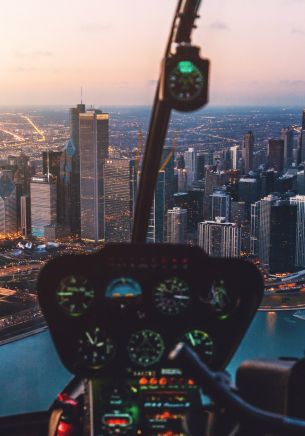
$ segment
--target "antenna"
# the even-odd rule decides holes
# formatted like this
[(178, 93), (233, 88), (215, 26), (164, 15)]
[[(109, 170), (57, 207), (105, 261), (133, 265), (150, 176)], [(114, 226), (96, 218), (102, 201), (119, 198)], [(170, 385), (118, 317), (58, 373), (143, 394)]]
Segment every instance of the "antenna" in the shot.
[(82, 94), (83, 88), (82, 85), (80, 89), (81, 93), (81, 105), (82, 103)]

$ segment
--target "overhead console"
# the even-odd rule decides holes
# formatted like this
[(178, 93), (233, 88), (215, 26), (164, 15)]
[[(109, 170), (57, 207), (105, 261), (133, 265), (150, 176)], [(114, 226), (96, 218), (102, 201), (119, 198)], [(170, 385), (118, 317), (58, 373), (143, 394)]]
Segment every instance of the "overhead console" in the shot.
[(102, 434), (116, 434), (118, 429), (125, 434), (144, 429), (146, 434), (155, 434), (156, 427), (161, 434), (171, 428), (176, 435), (184, 433), (179, 427), (187, 413), (200, 407), (200, 394), (192, 379), (187, 379), (179, 368), (172, 368), (167, 358), (168, 353), (177, 342), (186, 341), (212, 369), (223, 369), (239, 344), (261, 300), (263, 288), (261, 275), (252, 264), (238, 259), (221, 259), (209, 258), (200, 248), (176, 245), (160, 245), (113, 244), (92, 255), (68, 255), (55, 258), (44, 267), (38, 281), (39, 300), (57, 350), (64, 365), (73, 373), (79, 376), (96, 380), (90, 386), (94, 412), (95, 427), (104, 429)]

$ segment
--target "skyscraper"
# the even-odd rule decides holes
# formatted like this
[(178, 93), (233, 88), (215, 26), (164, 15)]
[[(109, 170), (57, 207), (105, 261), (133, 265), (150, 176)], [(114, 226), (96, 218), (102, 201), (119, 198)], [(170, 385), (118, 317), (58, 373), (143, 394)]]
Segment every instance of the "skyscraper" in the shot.
[(305, 109), (303, 110), (302, 121), (302, 127), (300, 141), (300, 154), (301, 162), (304, 162), (305, 160)]
[(175, 207), (172, 209), (168, 210), (167, 215), (167, 242), (171, 243), (182, 244), (186, 243), (187, 239), (187, 210), (179, 207)]
[(210, 196), (211, 200), (210, 205), (211, 203), (211, 219), (214, 220), (218, 217), (222, 217), (224, 218), (226, 222), (228, 222), (230, 217), (231, 201), (230, 194), (229, 196), (225, 190), (215, 189), (212, 195)]
[[(70, 108), (70, 119), (71, 137), (71, 141), (73, 145), (74, 150), (73, 155), (70, 156), (71, 160), (71, 168), (70, 191), (70, 196), (71, 200), (70, 204), (71, 208), (68, 217), (68, 221), (71, 226), (70, 230), (72, 234), (80, 234), (81, 230), (81, 226), (80, 197), (80, 153), (79, 142), (80, 134), (79, 129), (80, 123), (79, 116), (81, 113), (85, 113), (85, 105), (81, 103), (74, 108)], [(72, 147), (66, 149), (67, 153), (71, 153)]]
[(244, 162), (244, 170), (245, 174), (249, 174), (249, 171), (253, 170), (253, 162), (254, 142), (254, 137), (252, 131), (248, 131), (244, 136), (242, 146), (242, 155)]
[(284, 161), (284, 141), (281, 139), (270, 139), (268, 143), (268, 164), (269, 168), (273, 168), (275, 170), (281, 172), (283, 171)]
[(2, 235), (6, 235), (10, 233), (15, 233), (17, 230), (17, 208), (16, 193), (16, 189), (12, 180), (12, 175), (11, 171), (7, 170), (2, 170), (0, 173), (0, 232)]
[(284, 150), (283, 165), (284, 169), (286, 169), (290, 168), (293, 162), (293, 158), (294, 138), (294, 130), (290, 125), (289, 127), (281, 129), (281, 138), (284, 142)]
[(56, 192), (56, 180), (55, 178), (43, 176), (44, 177), (32, 177), (30, 185), (31, 209), (31, 230), (32, 236), (41, 237), (45, 237), (45, 226), (56, 225), (57, 215), (56, 207), (57, 203)]
[(92, 110), (84, 113), (79, 113), (79, 140), (80, 162), (80, 200), (81, 222), (81, 235), (82, 239), (90, 240), (96, 242), (104, 238), (104, 207), (103, 184), (103, 161), (108, 155), (109, 133), (109, 115), (96, 110)]
[(297, 206), (297, 212), (296, 235), (296, 244), (295, 265), (300, 268), (305, 268), (305, 195), (298, 195), (290, 198), (290, 203)]
[(104, 165), (104, 181), (105, 217), (104, 221), (105, 233), (105, 242), (126, 242), (130, 241), (131, 235), (132, 198), (131, 195), (131, 167), (130, 160), (126, 159), (116, 158), (114, 159), (106, 159)]
[(165, 171), (160, 171), (157, 179), (155, 191), (151, 210), (148, 224), (147, 237), (147, 242), (152, 243), (160, 243), (164, 242), (164, 233), (165, 211)]
[(31, 233), (31, 216), (30, 201), (30, 197), (26, 195), (22, 195), (20, 200), (21, 204), (20, 210), (21, 212), (21, 224), (20, 229), (21, 227), (21, 233), (24, 237), (28, 237)]
[(196, 177), (196, 172), (197, 168), (196, 161), (197, 156), (193, 147), (189, 147), (187, 151), (184, 152), (185, 167), (187, 174), (187, 185), (189, 189), (192, 187), (192, 183), (195, 181)]
[(209, 255), (215, 257), (239, 257), (241, 248), (241, 229), (234, 223), (226, 223), (222, 218), (216, 218), (216, 221), (205, 221), (198, 224), (198, 245)]

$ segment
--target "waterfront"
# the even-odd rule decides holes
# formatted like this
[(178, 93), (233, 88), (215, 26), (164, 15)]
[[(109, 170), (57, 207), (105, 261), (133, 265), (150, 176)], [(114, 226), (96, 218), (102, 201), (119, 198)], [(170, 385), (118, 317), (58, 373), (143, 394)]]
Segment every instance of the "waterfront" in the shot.
[[(0, 404), (0, 416), (43, 410), (47, 409), (58, 393), (71, 378), (71, 374), (61, 365), (51, 341), (49, 333), (47, 331), (4, 345), (0, 347), (0, 387), (2, 395), (2, 400)], [(280, 311), (276, 312), (259, 312), (254, 319), (247, 334), (236, 355), (232, 360), (228, 368), (231, 373), (235, 372), (238, 365), (242, 360), (250, 358), (274, 358), (283, 356), (298, 357), (304, 356), (305, 344), (305, 321), (292, 316), (296, 311)]]

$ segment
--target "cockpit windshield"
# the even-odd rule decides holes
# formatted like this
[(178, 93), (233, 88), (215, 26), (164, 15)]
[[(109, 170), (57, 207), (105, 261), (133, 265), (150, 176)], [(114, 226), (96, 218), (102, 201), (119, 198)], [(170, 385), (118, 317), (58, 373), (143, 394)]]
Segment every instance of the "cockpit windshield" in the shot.
[[(303, 55), (305, 42), (305, 2), (301, 0), (230, 0), (205, 1), (201, 4), (192, 39), (194, 49), (188, 59), (189, 43), (173, 44), (172, 50), (178, 55), (176, 63), (161, 63), (177, 1), (114, 0), (110, 2), (94, 0), (87, 4), (77, 0), (73, 2), (29, 0), (25, 2), (5, 2), (1, 9), (0, 134), (0, 387), (4, 397), (0, 404), (0, 416), (46, 410), (61, 389), (72, 379), (72, 374), (61, 364), (54, 347), (37, 296), (37, 279), (40, 269), (51, 259), (68, 254), (93, 254), (108, 243), (132, 241), (134, 219), (140, 209), (137, 203), (154, 97), (162, 88), (173, 104), (156, 179), (147, 177), (144, 183), (154, 185), (145, 240), (147, 244), (167, 243), (201, 247), (210, 257), (243, 258), (255, 264), (264, 276), (264, 298), (245, 338), (228, 366), (232, 375), (242, 360), (255, 357), (275, 358), (283, 355), (302, 356), (305, 315), (305, 59)], [(77, 319), (92, 303), (94, 286), (81, 270), (78, 275), (73, 271), (61, 280), (55, 294), (62, 311)], [(190, 303), (189, 283), (174, 276), (156, 283), (154, 302), (159, 311), (170, 315), (184, 311)], [(124, 273), (121, 277), (109, 277), (105, 296), (109, 304), (127, 305), (142, 298), (141, 283)], [(225, 281), (220, 279), (213, 282), (202, 304), (210, 304), (219, 318), (225, 319), (235, 310), (236, 302), (228, 294)], [(199, 330), (191, 330), (185, 338), (193, 344), (204, 342), (208, 353), (212, 353), (212, 344)], [(200, 97), (203, 87), (209, 104), (198, 110)], [(133, 337), (134, 344), (147, 339), (151, 332), (144, 330), (144, 337)], [(167, 82), (162, 84), (160, 69), (166, 71)], [(189, 112), (181, 112), (187, 103)]]

